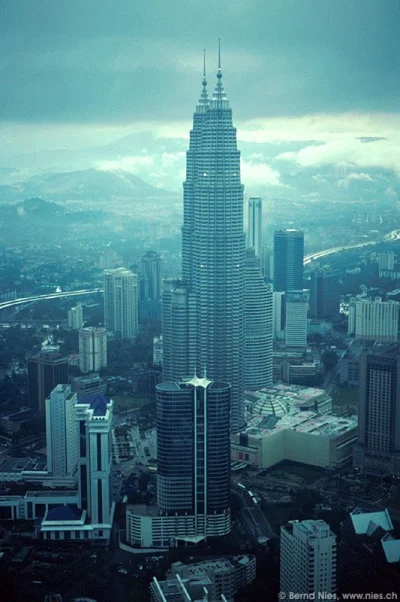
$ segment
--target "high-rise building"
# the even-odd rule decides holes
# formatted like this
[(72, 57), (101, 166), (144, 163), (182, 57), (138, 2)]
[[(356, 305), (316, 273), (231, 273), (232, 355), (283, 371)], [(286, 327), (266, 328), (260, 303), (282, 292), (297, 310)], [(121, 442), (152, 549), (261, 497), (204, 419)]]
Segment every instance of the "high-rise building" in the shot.
[(254, 249), (256, 254), (261, 260), (262, 256), (262, 199), (259, 197), (250, 197), (248, 201), (248, 233), (247, 246)]
[(285, 299), (285, 291), (274, 291), (273, 296), (273, 324), (274, 338), (279, 339), (284, 339), (285, 335), (286, 306)]
[(396, 254), (393, 252), (387, 252), (385, 253), (379, 253), (378, 256), (378, 261), (379, 271), (386, 270), (394, 270), (395, 263), (396, 259)]
[(286, 293), (286, 311), (285, 338), (286, 346), (291, 347), (306, 347), (307, 343), (307, 320), (308, 298), (308, 290), (293, 290)]
[(354, 453), (354, 466), (366, 472), (382, 476), (400, 476), (400, 347), (396, 345), (385, 346), (377, 346), (371, 351), (364, 350), (360, 357), (360, 374), (359, 379), (360, 393), (358, 427), (358, 440)]
[[(236, 131), (232, 123), (232, 112), (222, 84), (222, 72), (219, 66), (216, 87), (212, 98), (208, 99), (206, 78), (203, 79), (203, 90), (196, 108), (187, 156), (186, 180), (184, 184), (184, 216), (182, 232), (182, 288), (186, 289), (187, 316), (190, 323), (180, 328), (193, 336), (184, 346), (182, 357), (182, 366), (174, 366), (173, 378), (183, 374), (192, 374), (196, 368), (199, 373), (206, 366), (211, 379), (230, 383), (232, 387), (232, 409), (231, 424), (233, 430), (239, 430), (244, 424), (243, 374), (244, 366), (244, 301), (245, 279), (245, 236), (243, 230), (243, 189), (240, 179), (240, 156), (236, 142)], [(168, 340), (168, 331), (173, 334), (177, 327), (173, 323), (163, 329), (165, 370), (164, 378), (170, 378), (170, 353), (176, 346)], [(173, 295), (171, 290), (167, 295), (172, 300)], [(172, 312), (164, 308), (163, 314)]]
[(40, 353), (34, 356), (28, 356), (28, 397), (30, 408), (43, 414), (45, 410), (45, 400), (50, 394), (53, 389), (59, 384), (68, 383), (68, 377), (69, 373), (68, 364), (68, 359), (60, 354), (58, 350), (53, 348), (49, 349), (44, 348)]
[(391, 300), (384, 302), (381, 298), (369, 299), (358, 299), (352, 298), (349, 305), (348, 328), (348, 334), (354, 334), (356, 338), (373, 340), (381, 342), (396, 342), (398, 338), (399, 320), (399, 313), (400, 303)]
[(280, 545), (281, 553), (280, 580), (280, 591), (289, 599), (291, 594), (303, 595), (318, 594), (321, 600), (322, 595), (334, 594), (336, 590), (336, 536), (331, 530), (329, 525), (324, 520), (305, 520), (301, 522), (294, 520), (281, 527)]
[(282, 230), (276, 231), (274, 235), (274, 291), (283, 291), (298, 290), (303, 289), (303, 270), (304, 248), (304, 234), (302, 231), (293, 229)]
[(273, 295), (272, 288), (265, 283), (260, 270), (260, 261), (253, 248), (248, 248), (246, 252), (245, 281), (245, 316), (244, 357), (244, 388), (254, 391), (264, 387), (272, 386), (273, 380)]
[(47, 461), (47, 470), (53, 486), (59, 486), (72, 487), (76, 485), (77, 481), (77, 454), (78, 444), (75, 409), (75, 405), (77, 400), (77, 394), (71, 391), (71, 386), (66, 384), (58, 384), (53, 390), (45, 401), (46, 407), (46, 439)]
[(86, 395), (78, 399), (76, 405), (77, 430), (79, 441), (78, 466), (78, 484), (79, 506), (82, 510), (86, 510), (91, 526), (91, 538), (98, 539), (109, 539), (113, 522), (114, 504), (112, 497), (112, 485), (111, 476), (112, 460), (112, 446), (111, 429), (113, 410), (113, 401), (103, 395)]
[(186, 382), (163, 382), (156, 387), (157, 439), (157, 508), (144, 507), (140, 505), (127, 508), (127, 542), (144, 547), (173, 547), (179, 542), (197, 542), (210, 536), (221, 536), (229, 533), (231, 525), (229, 502), (230, 490), (230, 407), (231, 387), (227, 383), (209, 381), (205, 375), (202, 379), (195, 376)]
[(338, 283), (338, 275), (336, 271), (316, 270), (311, 274), (310, 293), (310, 315), (318, 319), (325, 319), (331, 321), (337, 321), (339, 316), (340, 296), (340, 291)]
[(68, 327), (73, 330), (79, 330), (83, 325), (83, 309), (81, 304), (77, 304), (79, 305), (73, 307), (68, 310)]
[(116, 337), (132, 339), (136, 336), (138, 328), (138, 276), (125, 268), (118, 268), (113, 270), (106, 270), (104, 273), (104, 311), (105, 325), (108, 331), (113, 332)]
[(79, 333), (79, 367), (82, 373), (98, 372), (102, 368), (107, 366), (107, 332), (106, 328), (94, 327), (88, 327), (80, 329)]
[(163, 362), (163, 339), (162, 335), (159, 337), (153, 337), (153, 365), (156, 366), (161, 366), (162, 368)]
[(162, 260), (161, 255), (153, 251), (148, 251), (143, 256), (141, 260), (141, 284), (140, 299), (146, 301), (152, 300), (153, 301), (160, 301), (162, 292), (161, 267)]
[(97, 373), (94, 373), (83, 376), (77, 377), (72, 379), (71, 384), (72, 391), (76, 393), (79, 399), (85, 395), (105, 394), (107, 387), (106, 383)]

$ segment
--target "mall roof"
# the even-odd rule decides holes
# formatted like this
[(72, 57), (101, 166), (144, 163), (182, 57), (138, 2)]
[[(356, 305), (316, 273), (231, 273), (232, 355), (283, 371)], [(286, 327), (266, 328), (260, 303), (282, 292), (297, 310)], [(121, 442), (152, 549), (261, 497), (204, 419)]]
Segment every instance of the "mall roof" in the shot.
[(348, 418), (339, 417), (327, 414), (317, 414), (314, 412), (307, 412), (303, 411), (293, 415), (287, 415), (276, 421), (276, 423), (265, 421), (265, 416), (261, 415), (254, 416), (248, 421), (248, 425), (244, 432), (248, 433), (249, 435), (261, 438), (273, 435), (287, 430), (291, 430), (304, 433), (331, 438), (335, 438), (357, 427), (357, 419), (352, 417)]
[(386, 531), (393, 531), (393, 526), (388, 509), (380, 511), (367, 513), (364, 513), (358, 508), (351, 513), (350, 514), (351, 519), (356, 535), (372, 535), (379, 527)]

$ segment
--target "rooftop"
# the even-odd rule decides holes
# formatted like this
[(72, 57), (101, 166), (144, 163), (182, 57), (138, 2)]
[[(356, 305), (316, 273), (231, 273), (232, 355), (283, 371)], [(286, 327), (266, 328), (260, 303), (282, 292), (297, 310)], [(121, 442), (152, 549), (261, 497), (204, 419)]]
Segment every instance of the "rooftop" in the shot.
[(400, 539), (397, 539), (388, 532), (381, 540), (382, 545), (385, 556), (388, 563), (400, 563)]
[(47, 459), (42, 457), (38, 458), (33, 458), (25, 457), (21, 458), (8, 456), (0, 460), (1, 464), (0, 465), (0, 473), (13, 473), (11, 472), (19, 473), (23, 471), (44, 471), (47, 466)]
[(106, 396), (102, 394), (88, 394), (82, 396), (78, 398), (77, 404), (82, 405), (86, 405), (90, 407), (93, 411), (93, 416), (105, 416), (107, 412), (107, 407), (111, 400)]
[(388, 532), (393, 530), (393, 526), (388, 509), (380, 511), (367, 513), (364, 513), (358, 508), (349, 514), (356, 534), (359, 535), (372, 535), (379, 527)]
[(59, 506), (48, 511), (45, 520), (48, 521), (63, 521), (61, 522), (69, 521), (80, 520), (83, 511), (73, 506), (63, 505), (64, 506)]
[(320, 436), (331, 438), (335, 438), (345, 433), (357, 428), (357, 419), (352, 417), (346, 418), (325, 414), (317, 414), (314, 412), (307, 412), (303, 411), (294, 415), (286, 415), (281, 418), (274, 424), (265, 420), (265, 416), (261, 415), (256, 415), (248, 420), (248, 425), (244, 432), (254, 437), (264, 438), (284, 431), (289, 430)]

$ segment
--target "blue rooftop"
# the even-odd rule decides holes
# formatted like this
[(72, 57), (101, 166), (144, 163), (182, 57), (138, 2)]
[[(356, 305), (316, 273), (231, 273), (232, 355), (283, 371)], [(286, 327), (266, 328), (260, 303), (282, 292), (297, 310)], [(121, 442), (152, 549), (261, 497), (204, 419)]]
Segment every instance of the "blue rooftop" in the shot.
[(95, 416), (102, 416), (106, 415), (107, 405), (109, 402), (109, 398), (102, 394), (89, 394), (78, 398), (78, 404), (89, 405), (92, 410)]
[(47, 514), (46, 521), (66, 521), (79, 520), (82, 515), (82, 510), (72, 506), (65, 505), (63, 506), (59, 506), (53, 509), (49, 510)]

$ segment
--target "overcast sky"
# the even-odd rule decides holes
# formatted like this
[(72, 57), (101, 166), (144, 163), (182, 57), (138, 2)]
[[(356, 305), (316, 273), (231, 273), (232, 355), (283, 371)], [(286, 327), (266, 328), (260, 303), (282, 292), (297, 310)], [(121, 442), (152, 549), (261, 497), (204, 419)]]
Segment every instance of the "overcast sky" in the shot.
[(295, 140), (310, 128), (320, 131), (329, 122), (334, 131), (340, 129), (343, 114), (347, 115), (343, 128), (352, 128), (353, 118), (363, 121), (365, 134), (380, 135), (379, 124), (385, 123), (384, 132), (395, 131), (398, 125), (400, 90), (400, 0), (28, 0), (0, 0), (0, 133), (13, 150), (20, 144), (35, 148), (97, 144), (136, 129), (152, 129), (156, 131), (183, 132), (190, 120), (201, 87), (202, 51), (206, 47), (209, 87), (214, 87), (218, 36), (222, 37), (222, 62), (225, 86), (237, 124), (245, 124), (250, 133), (264, 123), (283, 124), (277, 136), (285, 137), (284, 130), (294, 129)]

